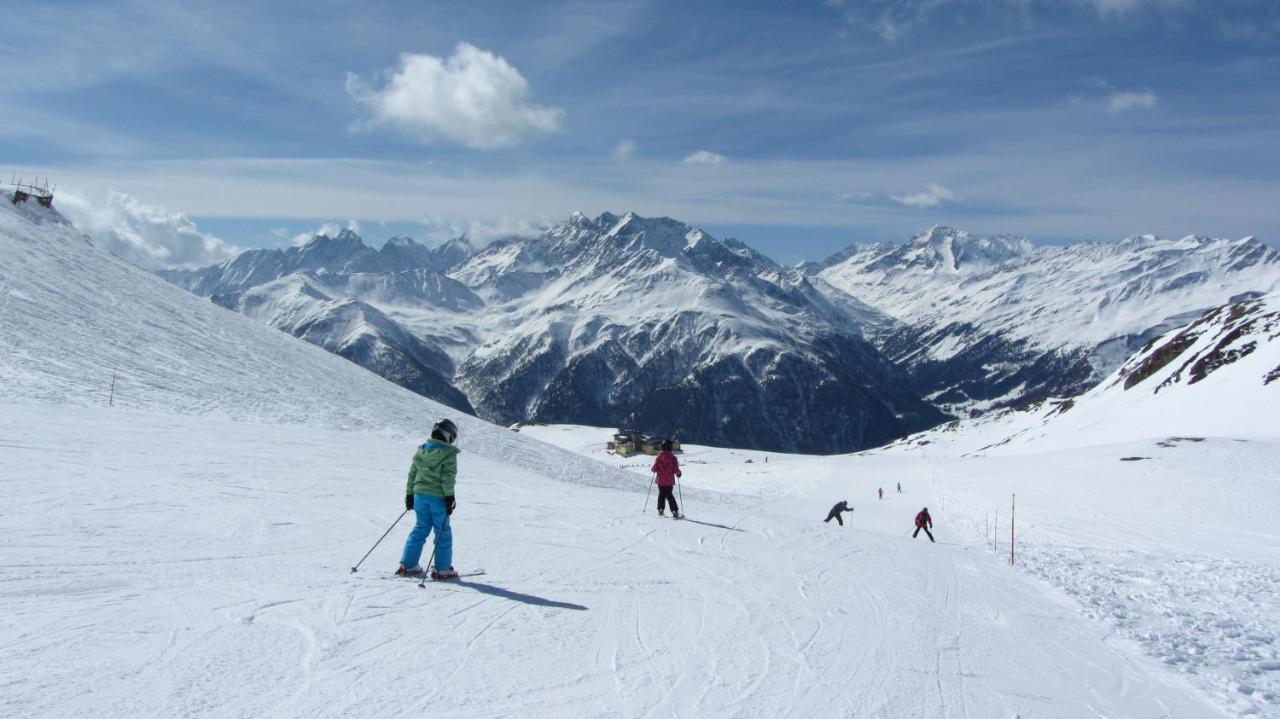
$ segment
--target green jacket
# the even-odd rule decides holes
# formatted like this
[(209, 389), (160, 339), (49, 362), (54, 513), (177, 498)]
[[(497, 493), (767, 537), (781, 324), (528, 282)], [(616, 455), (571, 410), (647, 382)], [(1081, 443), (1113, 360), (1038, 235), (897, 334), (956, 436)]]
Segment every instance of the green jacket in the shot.
[(442, 497), (454, 495), (455, 482), (457, 471), (457, 456), (461, 450), (447, 443), (432, 439), (419, 447), (414, 457), (408, 475), (406, 494), (422, 494)]

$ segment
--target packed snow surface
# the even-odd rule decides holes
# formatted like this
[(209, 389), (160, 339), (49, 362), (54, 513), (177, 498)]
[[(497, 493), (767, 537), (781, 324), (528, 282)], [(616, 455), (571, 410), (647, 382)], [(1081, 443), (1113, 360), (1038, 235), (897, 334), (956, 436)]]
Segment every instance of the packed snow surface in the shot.
[[(455, 530), (455, 566), (488, 572), (457, 584), (417, 584), (389, 577), (408, 526), (402, 522), (355, 575), (348, 570), (399, 513), (404, 472), (414, 443), (380, 434), (105, 408), (7, 402), (0, 406), (0, 473), (6, 480), (3, 643), (3, 708), (10, 715), (419, 716), (423, 715), (688, 716), (1214, 716), (1245, 701), (1271, 710), (1275, 632), (1263, 617), (1274, 616), (1275, 576), (1254, 572), (1275, 537), (1251, 536), (1252, 557), (1209, 553), (1202, 542), (1222, 526), (1224, 546), (1248, 531), (1211, 523), (1184, 540), (1180, 559), (1227, 564), (1221, 576), (1175, 566), (1182, 589), (1137, 581), (1146, 552), (1165, 557), (1164, 535), (1132, 543), (1162, 525), (1143, 516), (1116, 526), (1055, 494), (1018, 480), (1026, 465), (993, 477), (977, 466), (945, 469), (925, 461), (866, 457), (823, 459), (780, 457), (751, 464), (685, 455), (685, 522), (642, 512), (643, 492), (574, 486), (514, 452), (506, 462), (480, 457), (485, 439), (463, 435)], [(1036, 569), (1092, 568), (1067, 590), (1095, 595), (1088, 582), (1123, 576), (1155, 607), (1130, 636), (1083, 615), (1069, 593), (1009, 566), (983, 543), (981, 519), (1011, 488), (1020, 492)], [(1190, 646), (1171, 645), (1165, 658), (1202, 671), (1192, 677), (1166, 669), (1140, 651), (1144, 636), (1202, 626), (1212, 631)], [(911, 516), (926, 503), (934, 513), (939, 544), (910, 538)], [(819, 521), (838, 498), (855, 505), (844, 528)], [(1224, 582), (1247, 582), (1249, 591), (1224, 602), (1212, 595)], [(1096, 591), (1107, 615), (1130, 604), (1107, 588)], [(907, 493), (875, 501), (875, 487), (900, 479)], [(1248, 665), (1257, 675), (1213, 674), (1223, 663)], [(757, 487), (734, 490), (733, 475), (750, 471)], [(1162, 618), (1189, 610), (1188, 626)]]
[[(531, 426), (516, 433), (461, 416), (454, 564), (486, 575), (424, 586), (390, 576), (409, 525), (402, 520), (355, 574), (349, 570), (400, 514), (405, 475), (414, 448), (444, 409), (317, 348), (187, 294), (90, 246), (53, 213), (5, 207), (0, 212), (0, 470), (5, 497), (0, 560), (0, 713), (9, 716), (596, 716), (1143, 717), (1280, 716), (1280, 663), (1275, 625), (1280, 539), (1269, 524), (1277, 504), (1277, 444), (1263, 439), (1099, 446), (1047, 455), (957, 458), (919, 451), (815, 458), (689, 447), (682, 457), (685, 522), (656, 517), (647, 494), (647, 458), (618, 459), (602, 452), (609, 430)], [(1008, 544), (987, 531), (1014, 491), (1018, 494), (1019, 565), (1007, 565)], [(911, 537), (912, 516), (927, 504), (939, 543)], [(820, 521), (841, 498), (855, 506), (842, 527)]]

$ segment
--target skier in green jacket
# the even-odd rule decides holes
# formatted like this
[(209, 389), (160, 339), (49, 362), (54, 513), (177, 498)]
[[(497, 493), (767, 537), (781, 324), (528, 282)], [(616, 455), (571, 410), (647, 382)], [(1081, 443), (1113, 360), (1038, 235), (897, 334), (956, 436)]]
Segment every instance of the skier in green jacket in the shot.
[(457, 471), (457, 456), (460, 451), (454, 445), (458, 434), (456, 425), (448, 419), (443, 419), (433, 427), (430, 439), (418, 448), (409, 471), (405, 497), (405, 508), (415, 512), (417, 521), (406, 541), (401, 560), (396, 574), (402, 576), (419, 576), (425, 573), (419, 562), (427, 538), (434, 529), (435, 535), (434, 566), (430, 568), (432, 579), (452, 579), (458, 576), (452, 565), (452, 534), (449, 518), (455, 507), (454, 489)]

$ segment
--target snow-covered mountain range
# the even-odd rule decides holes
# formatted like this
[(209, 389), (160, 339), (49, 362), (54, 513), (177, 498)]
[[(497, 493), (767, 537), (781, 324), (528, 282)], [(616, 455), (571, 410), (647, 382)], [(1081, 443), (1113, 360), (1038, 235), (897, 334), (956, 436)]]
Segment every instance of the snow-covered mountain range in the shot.
[[(835, 301), (798, 272), (785, 269), (739, 242), (719, 239), (677, 221), (607, 213), (593, 219), (577, 214), (535, 238), (506, 238), (469, 254), (461, 241), (430, 251), (400, 239), (375, 252), (348, 232), (285, 251), (252, 251), (215, 267), (164, 275), (175, 283), (352, 358), (388, 378), (456, 407), (465, 406), (444, 381), (451, 378), (480, 416), (504, 423), (520, 420), (633, 425), (686, 440), (778, 450), (841, 451), (873, 446), (946, 419), (907, 388), (906, 376), (861, 336), (861, 323), (883, 321), (879, 314), (844, 295)], [(408, 263), (387, 265), (392, 256), (406, 258)]]
[(579, 213), (535, 237), (509, 237), (477, 249), (461, 238), (432, 249), (400, 236), (374, 251), (349, 230), (286, 250), (257, 250), (197, 272), (163, 272), (167, 280), (317, 344), (429, 397), (502, 423), (525, 419), (599, 426), (630, 425), (696, 442), (776, 450), (830, 452), (871, 447), (946, 419), (1083, 391), (1111, 372), (1143, 343), (1223, 302), (1280, 290), (1280, 254), (1253, 239), (1131, 237), (1121, 242), (1046, 246), (1013, 236), (977, 237), (948, 227), (934, 227), (903, 245), (855, 245), (824, 262), (785, 269), (737, 240), (717, 238), (676, 220), (606, 213), (593, 219)]
[(1280, 290), (1280, 254), (1253, 238), (1233, 240), (1189, 236), (1177, 241), (1137, 235), (1116, 243), (1089, 242), (1059, 246), (1041, 245), (1013, 236), (980, 237), (939, 225), (901, 245), (855, 245), (807, 271), (898, 320), (900, 325), (868, 325), (868, 335), (887, 356), (908, 370), (915, 390), (944, 409), (964, 414), (1055, 396), (1072, 396), (1095, 384), (1151, 338), (1190, 321), (1208, 309), (1236, 299)]

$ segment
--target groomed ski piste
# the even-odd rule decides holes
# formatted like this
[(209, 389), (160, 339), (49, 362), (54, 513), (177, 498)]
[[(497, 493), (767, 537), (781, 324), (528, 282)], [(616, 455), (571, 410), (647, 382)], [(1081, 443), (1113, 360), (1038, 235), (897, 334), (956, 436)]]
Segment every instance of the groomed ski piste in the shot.
[[(7, 716), (574, 716), (1145, 717), (1280, 716), (1280, 539), (1272, 523), (1280, 500), (1280, 443), (1263, 427), (1252, 437), (1118, 438), (1116, 443), (967, 457), (936, 443), (821, 459), (689, 446), (682, 457), (685, 522), (655, 516), (644, 458), (619, 459), (602, 453), (608, 430), (530, 426), (517, 433), (453, 413), (322, 350), (196, 298), (93, 247), (51, 211), (0, 206), (0, 537), (0, 714)], [(408, 526), (405, 518), (354, 575), (349, 569), (401, 512), (405, 474), (414, 449), (441, 415), (461, 426), (454, 565), (488, 573), (451, 584), (391, 578)], [(1007, 506), (1017, 492), (1019, 563), (1009, 566)], [(927, 505), (938, 544), (911, 537), (913, 515)], [(841, 498), (854, 507), (842, 527), (820, 521)], [(997, 547), (988, 528), (999, 510)]]

